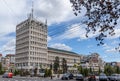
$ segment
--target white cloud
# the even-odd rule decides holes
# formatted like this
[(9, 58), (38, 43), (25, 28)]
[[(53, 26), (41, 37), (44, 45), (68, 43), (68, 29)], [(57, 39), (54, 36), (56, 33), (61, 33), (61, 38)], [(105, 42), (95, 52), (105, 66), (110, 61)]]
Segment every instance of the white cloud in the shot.
[(94, 35), (91, 31), (88, 35), (88, 38), (85, 36), (86, 32), (85, 28), (86, 26), (87, 25), (74, 24), (69, 27), (67, 29), (61, 36), (58, 37), (61, 39), (69, 39), (78, 38), (78, 41), (86, 39), (95, 37), (97, 34), (98, 36), (98, 32), (97, 31)]
[(51, 41), (52, 38), (49, 36), (47, 36), (47, 40), (48, 42)]
[[(31, 2), (33, 1), (25, 0), (0, 0), (0, 38), (1, 38), (0, 42), (3, 42), (5, 40), (7, 43), (11, 38), (15, 38), (13, 37), (12, 37), (5, 36), (13, 32), (15, 32), (16, 26), (17, 24), (21, 22), (27, 18), (27, 14), (31, 12)], [(37, 0), (35, 1), (34, 2), (34, 13), (35, 17), (39, 18), (41, 20), (45, 20), (47, 17), (49, 25), (50, 24), (57, 23), (58, 23), (71, 20), (72, 19), (77, 18), (73, 13), (70, 2), (68, 1), (70, 0)], [(3, 51), (5, 50), (6, 44), (4, 46), (0, 46), (2, 48), (4, 47)], [(51, 39), (49, 36), (48, 38), (49, 42)]]
[(115, 35), (107, 37), (109, 39), (114, 39), (120, 37), (120, 28), (115, 28), (115, 32), (114, 30), (115, 34)]
[[(55, 23), (59, 23), (65, 21), (72, 20), (70, 19), (78, 18), (78, 16), (77, 17), (73, 14), (74, 12), (73, 13), (72, 8), (69, 0), (38, 0), (34, 3), (36, 4), (35, 7), (35, 11), (36, 15), (40, 18), (38, 19), (43, 19), (44, 21), (46, 17), (48, 19), (48, 23), (50, 24)], [(82, 11), (81, 15), (79, 15), (79, 16), (83, 16), (85, 11), (86, 10)]]
[(114, 49), (116, 48), (111, 48), (113, 49), (107, 49), (106, 52), (110, 53), (114, 53), (118, 51)]
[(0, 50), (2, 53), (6, 54), (10, 54), (11, 53), (15, 54), (15, 39), (13, 39), (9, 41), (4, 45), (2, 47)]
[(72, 48), (64, 44), (58, 43), (56, 43), (52, 45), (49, 47), (60, 49), (70, 51), (72, 50)]

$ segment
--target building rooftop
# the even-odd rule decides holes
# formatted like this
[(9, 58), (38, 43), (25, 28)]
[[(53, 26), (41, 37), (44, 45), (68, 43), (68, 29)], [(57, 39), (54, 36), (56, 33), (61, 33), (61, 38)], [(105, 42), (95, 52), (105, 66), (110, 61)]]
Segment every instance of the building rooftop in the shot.
[(6, 57), (11, 56), (16, 56), (13, 54), (6, 54)]
[(65, 50), (58, 49), (54, 48), (48, 47), (48, 51), (51, 50), (59, 52), (62, 52), (75, 55), (81, 56), (80, 55), (74, 52), (69, 51)]
[(1, 54), (0, 54), (1, 57), (3, 55)]

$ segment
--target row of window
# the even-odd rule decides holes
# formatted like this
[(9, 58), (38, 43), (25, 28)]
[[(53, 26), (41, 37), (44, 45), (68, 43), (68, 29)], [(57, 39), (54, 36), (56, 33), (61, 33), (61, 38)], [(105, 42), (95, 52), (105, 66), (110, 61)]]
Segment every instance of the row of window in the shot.
[(30, 40), (34, 42), (31, 42), (31, 44), (35, 42), (47, 42), (47, 39), (39, 38), (35, 38), (37, 39), (32, 39)]
[[(16, 65), (17, 67), (21, 67), (22, 69), (22, 66), (28, 66), (29, 65), (27, 61), (26, 63), (17, 63)], [(32, 63), (31, 61), (30, 66), (38, 66), (43, 65), (45, 64), (39, 63)]]
[(40, 30), (47, 30), (47, 26), (43, 25), (45, 24), (34, 22), (36, 23), (31, 23), (31, 29)]
[(43, 51), (35, 52), (31, 51), (30, 54), (30, 55), (35, 56), (46, 56), (48, 54), (46, 52), (48, 51)]

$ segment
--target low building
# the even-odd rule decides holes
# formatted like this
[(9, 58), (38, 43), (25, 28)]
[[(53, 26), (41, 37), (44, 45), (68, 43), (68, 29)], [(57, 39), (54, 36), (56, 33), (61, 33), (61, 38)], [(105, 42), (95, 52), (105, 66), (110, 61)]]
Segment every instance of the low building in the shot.
[(87, 55), (82, 57), (81, 62), (81, 66), (84, 68), (89, 68), (87, 69), (91, 68), (92, 70), (92, 72), (93, 70), (96, 74), (99, 70), (104, 71), (104, 67), (105, 63), (104, 62), (100, 57), (98, 53), (92, 53), (91, 55)]
[(0, 54), (0, 64), (2, 59), (2, 54)]
[(62, 64), (62, 60), (64, 57), (67, 61), (68, 70), (73, 70), (74, 63), (75, 64), (81, 63), (80, 62), (80, 58), (82, 57), (78, 54), (74, 52), (63, 50), (52, 48), (48, 47), (48, 66), (50, 66), (51, 62), (53, 65), (55, 58), (55, 57), (59, 57), (60, 63), (60, 67)]
[(8, 68), (9, 68), (9, 71), (13, 72), (15, 69), (15, 55), (13, 54), (8, 54), (4, 57), (7, 57), (5, 58), (9, 60), (8, 61), (6, 60)]

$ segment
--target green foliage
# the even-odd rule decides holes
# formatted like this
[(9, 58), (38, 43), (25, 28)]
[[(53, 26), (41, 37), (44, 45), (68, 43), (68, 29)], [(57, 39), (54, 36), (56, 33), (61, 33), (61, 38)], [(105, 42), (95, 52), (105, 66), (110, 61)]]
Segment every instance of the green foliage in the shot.
[[(120, 9), (119, 4), (120, 6), (120, 0), (70, 0), (70, 1), (72, 4), (73, 10), (75, 15), (79, 17), (78, 15), (80, 14), (83, 9), (83, 6), (86, 11), (85, 14), (85, 18), (87, 18), (83, 21), (81, 22), (84, 24), (86, 24), (85, 31), (86, 29), (86, 37), (89, 37), (89, 35), (92, 31), (92, 33), (97, 33), (98, 30), (99, 32), (99, 33), (95, 38), (97, 42), (98, 40), (98, 44), (96, 45), (100, 46), (98, 45), (103, 45), (104, 43), (104, 39), (108, 37), (109, 36), (114, 36), (115, 34), (115, 29), (117, 26), (119, 22), (118, 21), (120, 17)], [(118, 45), (115, 49), (119, 51), (120, 53), (120, 41)], [(119, 37), (118, 40), (120, 40)]]
[(82, 68), (82, 66), (78, 66), (78, 69), (79, 73), (85, 75), (83, 76), (88, 76), (89, 72), (89, 69), (85, 68)]
[(120, 70), (119, 66), (114, 66), (114, 73), (120, 74)]
[(105, 74), (110, 76), (110, 75), (114, 73), (114, 68), (109, 65), (106, 65), (104, 68), (104, 72)]
[(79, 73), (83, 74), (81, 73), (83, 73), (83, 69), (82, 66), (78, 66), (78, 69)]
[(2, 70), (0, 71), (0, 75), (2, 75), (6, 72), (3, 70)]
[(4, 74), (5, 72), (2, 68), (2, 63), (0, 63), (0, 75)]
[(49, 78), (52, 74), (52, 70), (49, 69), (48, 72), (48, 73)]
[(83, 74), (84, 76), (88, 76), (89, 72), (90, 71), (86, 68), (84, 69), (83, 70)]
[(59, 62), (60, 64), (59, 59), (59, 57), (55, 57), (54, 64), (54, 72), (57, 73), (59, 68)]
[(29, 71), (21, 69), (21, 70), (16, 72), (19, 74), (21, 75), (19, 76), (25, 76), (30, 75)]
[(67, 71), (67, 61), (64, 57), (62, 60), (62, 67), (63, 73), (66, 73)]
[(0, 72), (2, 69), (2, 63), (0, 63)]
[(14, 72), (14, 76), (21, 74), (20, 73), (20, 71), (16, 70)]
[(50, 77), (52, 74), (52, 70), (50, 69), (45, 69), (45, 77)]

